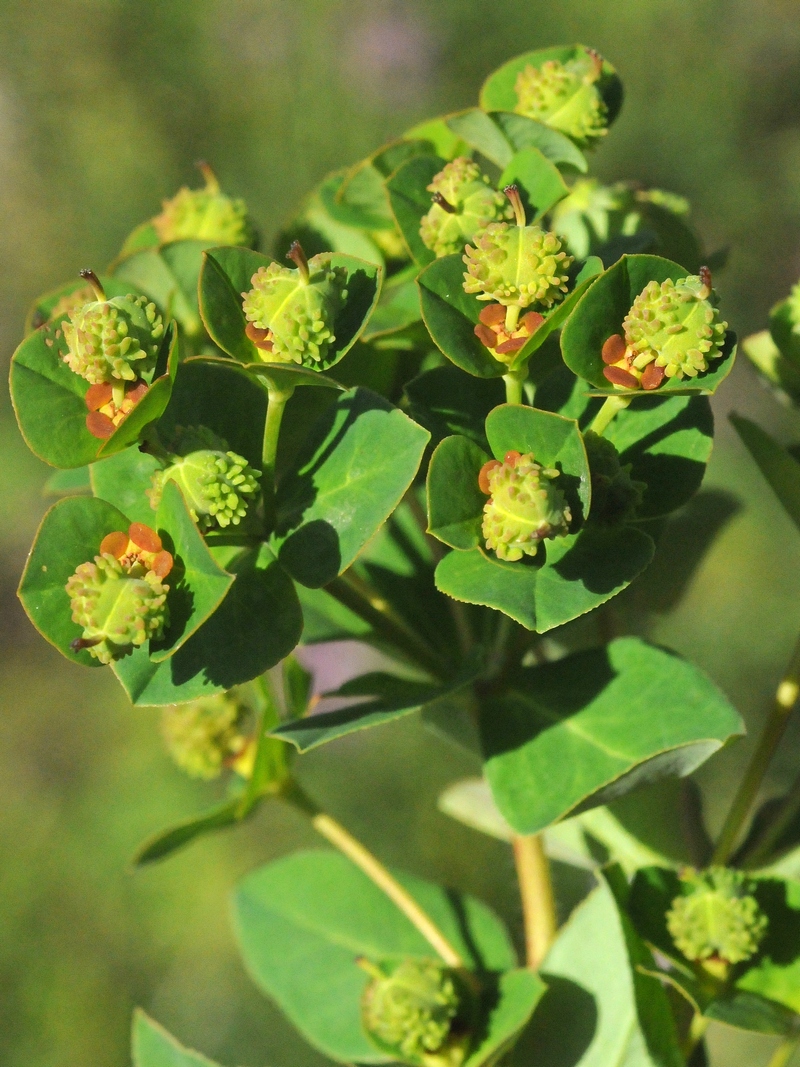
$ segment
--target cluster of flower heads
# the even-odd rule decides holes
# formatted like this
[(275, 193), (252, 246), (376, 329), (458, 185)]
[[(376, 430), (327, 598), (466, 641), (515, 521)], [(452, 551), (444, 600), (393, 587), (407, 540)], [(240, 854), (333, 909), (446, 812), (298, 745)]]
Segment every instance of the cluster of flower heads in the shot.
[(722, 357), (727, 323), (720, 320), (711, 283), (711, 275), (707, 268), (701, 268), (699, 275), (692, 275), (678, 280), (650, 281), (635, 299), (623, 322), (624, 335), (614, 334), (607, 339), (602, 348), (603, 373), (608, 382), (624, 388), (654, 390), (666, 379), (695, 378), (709, 369), (710, 361)]
[(426, 189), (433, 194), (431, 209), (421, 218), (420, 235), (423, 243), (439, 257), (462, 251), (465, 245), (490, 223), (513, 218), (513, 209), (504, 195), (491, 187), (489, 178), (483, 174), (476, 163), (465, 157), (458, 157), (446, 165), (433, 179)]
[(186, 239), (201, 240), (221, 245), (236, 246), (253, 245), (255, 234), (244, 200), (231, 198), (221, 191), (219, 183), (208, 164), (200, 163), (199, 167), (206, 181), (205, 188), (196, 191), (183, 186), (174, 197), (163, 201), (161, 213), (151, 221), (161, 244)]
[(517, 97), (516, 112), (562, 132), (582, 147), (590, 147), (608, 132), (608, 110), (597, 84), (602, 74), (603, 60), (594, 50), (586, 49), (582, 54), (565, 63), (557, 60), (547, 60), (539, 68), (529, 64), (519, 72), (515, 85)]
[(753, 894), (753, 886), (742, 872), (722, 867), (714, 867), (702, 872), (690, 871), (682, 875), (683, 893), (674, 900), (666, 916), (667, 927), (676, 946), (687, 959), (712, 966), (716, 963), (724, 966), (744, 962), (756, 953), (767, 931), (768, 921)]
[(176, 764), (190, 776), (208, 780), (218, 777), (225, 766), (236, 766), (243, 758), (251, 742), (249, 734), (250, 707), (233, 691), (202, 698), (189, 703), (165, 707), (162, 717), (162, 733), (169, 753)]
[(170, 587), (163, 582), (173, 568), (173, 557), (163, 547), (161, 539), (152, 529), (141, 523), (132, 523), (127, 532), (114, 531), (104, 537), (94, 560), (79, 565), (66, 584), (66, 592), (70, 600), (73, 621), (82, 628), (82, 635), (71, 643), (74, 651), (85, 649), (101, 663), (108, 664), (149, 640), (161, 637), (168, 622), (168, 606), (165, 600)]
[(459, 1021), (463, 1021), (469, 995), (455, 972), (439, 963), (428, 960), (406, 959), (398, 963), (377, 964), (360, 958), (357, 963), (372, 977), (362, 998), (362, 1017), (365, 1029), (377, 1046), (397, 1060), (421, 1067), (458, 1067), (465, 1057), (471, 1035), (467, 1026), (458, 1026)]
[(500, 223), (491, 223), (477, 235), (473, 244), (465, 248), (464, 261), (467, 269), (464, 275), (464, 291), (477, 295), (478, 300), (491, 300), (507, 307), (526, 308), (533, 305), (549, 308), (561, 300), (568, 289), (568, 269), (573, 259), (564, 251), (557, 236), (534, 225)]
[(490, 497), (483, 509), (482, 533), (487, 547), (503, 560), (518, 561), (525, 555), (535, 556), (542, 540), (568, 535), (572, 515), (564, 494), (553, 482), (561, 476), (558, 470), (544, 467), (535, 461), (533, 454), (508, 451), (503, 461), (491, 460), (482, 467), (479, 476), (479, 488)]
[(127, 295), (106, 300), (104, 297), (81, 305), (70, 312), (62, 327), (67, 350), (62, 358), (69, 368), (93, 385), (111, 383), (134, 382), (153, 370), (164, 331), (163, 321), (155, 305), (144, 296)]
[(292, 362), (312, 367), (324, 364), (336, 339), (333, 327), (347, 297), (347, 274), (344, 268), (331, 265), (328, 254), (307, 259), (296, 241), (289, 255), (299, 264), (295, 270), (274, 262), (260, 268), (251, 279), (252, 289), (243, 294), (243, 310), (248, 323), (246, 333), (263, 355), (266, 362)]

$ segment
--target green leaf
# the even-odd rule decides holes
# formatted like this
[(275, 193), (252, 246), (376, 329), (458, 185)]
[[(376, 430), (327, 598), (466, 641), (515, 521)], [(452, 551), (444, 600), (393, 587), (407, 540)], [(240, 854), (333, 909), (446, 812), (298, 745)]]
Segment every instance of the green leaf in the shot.
[(491, 117), (516, 152), (529, 147), (535, 147), (549, 160), (563, 170), (584, 173), (588, 172), (588, 163), (584, 155), (568, 137), (559, 131), (521, 115), (506, 111), (493, 111)]
[(70, 495), (86, 494), (91, 492), (90, 473), (90, 466), (55, 471), (50, 475), (42, 489), (42, 496), (47, 497), (60, 497)]
[(411, 255), (421, 267), (435, 260), (435, 254), (423, 242), (420, 235), (421, 218), (430, 210), (432, 202), (428, 186), (445, 165), (445, 160), (438, 156), (420, 155), (408, 161), (386, 180), (386, 188), (394, 218)]
[(679, 657), (634, 638), (620, 638), (603, 649), (577, 653), (555, 663), (520, 671), (507, 694), (488, 700), (482, 709), (481, 730), (486, 761), (485, 772), (501, 812), (518, 833), (535, 833), (554, 822), (668, 775), (686, 776), (734, 737), (744, 733), (741, 717), (705, 674)]
[(449, 161), (464, 153), (468, 148), (465, 142), (451, 131), (445, 118), (440, 117), (422, 122), (414, 126), (405, 132), (404, 137), (408, 139), (415, 139), (425, 141), (435, 153), (443, 159)]
[(465, 437), (453, 436), (442, 441), (434, 452), (429, 465), (427, 480), (428, 506), (428, 530), (441, 541), (453, 548), (468, 550), (482, 545), (482, 515), (487, 496), (479, 489), (477, 473), (490, 458), (484, 450)]
[(527, 211), (529, 222), (537, 222), (569, 192), (568, 188), (556, 166), (535, 146), (529, 146), (515, 153), (498, 180), (497, 187), (501, 189), (515, 183), (519, 189)]
[(430, 435), (382, 398), (361, 388), (342, 394), (314, 426), (293, 468), (278, 485), (276, 530), (271, 542), (283, 566), (296, 579), (309, 587), (323, 586), (348, 567), (395, 508), (414, 478)]
[(733, 413), (730, 418), (737, 432), (786, 512), (800, 530), (800, 463), (753, 421)]
[(164, 313), (176, 319), (187, 336), (194, 338), (201, 334), (202, 328), (198, 305), (198, 281), (204, 252), (209, 246), (209, 241), (181, 240), (155, 247), (145, 248), (117, 261), (113, 269), (113, 275), (118, 279), (132, 284), (139, 290), (149, 296)]
[(170, 592), (168, 600), (170, 615), (169, 624), (160, 640), (150, 642), (151, 660), (158, 663), (174, 655), (221, 604), (233, 582), (233, 577), (220, 567), (212, 555), (190, 514), (182, 493), (177, 484), (171, 480), (166, 482), (156, 516), (155, 526), (166, 549), (172, 553), (176, 564), (170, 576)]
[(785, 299), (777, 304), (771, 311), (769, 318), (769, 334), (780, 352), (796, 372), (800, 364), (800, 333), (796, 329), (796, 312), (791, 299)]
[[(585, 46), (576, 44), (572, 46), (559, 46), (527, 52), (508, 61), (490, 75), (483, 84), (480, 94), (480, 106), (487, 111), (515, 111), (517, 104), (517, 96), (515, 85), (519, 73), (529, 66), (539, 69), (548, 61), (567, 63), (586, 54)], [(603, 60), (602, 73), (597, 83), (597, 87), (608, 109), (608, 124), (612, 123), (620, 110), (623, 92), (621, 83), (614, 68), (607, 60)]]
[(137, 440), (143, 428), (161, 415), (168, 401), (177, 364), (174, 329), (167, 325), (156, 371), (157, 376), (144, 396), (109, 438), (101, 442), (88, 431), (86, 424), (87, 411), (85, 399), (90, 384), (70, 369), (61, 357), (66, 348), (61, 328), (63, 317), (30, 333), (15, 352), (12, 360), (10, 381), (12, 401), (23, 437), (33, 453), (51, 465), (64, 468), (82, 467), (101, 455), (108, 455), (125, 447)]
[(367, 325), (362, 338), (367, 343), (404, 331), (420, 321), (421, 313), (419, 291), (416, 284), (417, 268), (413, 264), (409, 269), (399, 272), (385, 282), (376, 308)]
[(796, 1031), (800, 1006), (800, 883), (774, 878), (754, 878), (754, 894), (769, 923), (766, 934), (757, 954), (734, 968), (730, 985), (699, 976), (691, 962), (677, 949), (667, 929), (665, 916), (681, 887), (676, 871), (651, 866), (637, 872), (631, 887), (628, 908), (632, 920), (641, 937), (674, 964), (668, 979), (704, 1015), (740, 1028), (766, 1033), (787, 1034)]
[(91, 464), (88, 470), (91, 480), (90, 487), (95, 497), (111, 503), (132, 521), (151, 526), (155, 523), (156, 513), (145, 494), (152, 486), (152, 475), (162, 467), (156, 458), (135, 448), (129, 448), (113, 456)]
[[(299, 852), (254, 871), (241, 882), (235, 896), (235, 920), (238, 939), (248, 969), (259, 987), (272, 998), (311, 1044), (333, 1060), (371, 1064), (388, 1062), (388, 1057), (376, 1051), (361, 1028), (360, 1000), (368, 978), (354, 960), (362, 955), (374, 960), (410, 955), (429, 959), (434, 951), (407, 919), (367, 877), (344, 857), (329, 851)], [(505, 971), (515, 966), (514, 952), (502, 924), (483, 904), (397, 871), (396, 876), (469, 963), (491, 971)], [(309, 977), (307, 960), (314, 960), (313, 982)]]
[(323, 589), (310, 589), (297, 583), (296, 590), (302, 608), (304, 623), (302, 645), (353, 638), (365, 639), (373, 632), (370, 625)]
[(185, 1048), (162, 1027), (138, 1008), (134, 1011), (132, 1038), (133, 1067), (218, 1067), (218, 1065), (201, 1054)]
[(227, 800), (198, 816), (191, 817), (153, 835), (141, 844), (132, 858), (133, 866), (142, 866), (162, 859), (187, 845), (199, 837), (236, 824), (241, 800), (237, 797), (232, 800)]
[[(207, 332), (222, 350), (242, 362), (251, 364), (261, 362), (262, 354), (245, 335), (246, 321), (242, 306), (242, 294), (252, 288), (251, 279), (258, 268), (274, 261), (244, 248), (214, 248), (205, 253), (200, 278), (200, 310)], [(306, 369), (314, 372), (326, 370), (340, 360), (358, 339), (378, 301), (383, 271), (381, 267), (349, 255), (325, 252), (319, 258), (332, 266), (344, 268), (347, 276), (347, 299), (333, 324), (336, 343), (324, 361), (309, 363)]]
[[(610, 336), (622, 333), (622, 321), (636, 299), (651, 279), (660, 282), (670, 278), (676, 281), (687, 276), (686, 267), (653, 255), (625, 255), (592, 284), (578, 302), (562, 333), (561, 344), (565, 363), (578, 376), (595, 386), (598, 395), (631, 395), (635, 400), (648, 396), (648, 392), (613, 388), (603, 374), (602, 347)], [(694, 379), (665, 378), (657, 393), (713, 394), (732, 370), (736, 349), (736, 334), (728, 330), (722, 356), (711, 363), (710, 370)]]
[(120, 259), (140, 250), (158, 246), (161, 242), (152, 219), (138, 225), (126, 238), (120, 251), (119, 257)]
[(683, 1067), (684, 1061), (679, 1052), (672, 1015), (666, 994), (658, 981), (637, 971), (649, 955), (620, 911), (607, 884), (603, 881), (572, 914), (544, 961), (541, 972), (548, 988), (518, 1049), (518, 1062), (535, 1062), (538, 1067), (607, 1067), (625, 1065), (640, 1067)]
[(71, 620), (70, 601), (65, 588), (66, 582), (80, 564), (92, 560), (98, 552), (101, 541), (107, 534), (117, 530), (127, 530), (130, 521), (119, 510), (107, 502), (89, 497), (77, 496), (66, 498), (53, 505), (45, 515), (36, 536), (19, 586), (18, 595), (30, 620), (43, 636), (70, 660), (88, 666), (101, 666), (86, 650), (75, 652), (70, 647), (72, 641), (81, 636), (81, 628)]
[(212, 553), (237, 579), (218, 609), (169, 660), (157, 664), (139, 650), (114, 664), (115, 673), (134, 704), (142, 706), (181, 703), (228, 689), (256, 677), (273, 666), (291, 652), (298, 642), (302, 627), (302, 613), (291, 581), (265, 544), (256, 550), (213, 549)]
[(419, 710), (457, 691), (467, 685), (477, 671), (465, 672), (451, 684), (441, 685), (398, 677), (382, 672), (369, 673), (348, 681), (335, 692), (325, 694), (326, 697), (365, 697), (372, 698), (332, 711), (315, 713), (304, 718), (288, 721), (273, 731), (272, 736), (282, 738), (293, 743), (299, 751), (304, 752), (353, 732), (386, 723)]
[[(68, 297), (80, 290), (87, 290), (87, 300), (95, 300), (91, 288), (83, 277), (78, 276), (69, 282), (37, 298), (30, 307), (26, 315), (25, 326), (25, 335), (43, 325), (50, 317), (58, 304), (63, 298)], [(132, 294), (132, 287), (126, 282), (101, 274), (98, 279), (107, 297), (123, 296)]]
[(411, 416), (431, 433), (434, 445), (453, 433), (467, 437), (482, 448), (488, 449), (484, 428), (486, 417), (493, 408), (504, 402), (505, 392), (503, 384), (499, 379), (479, 380), (452, 365), (448, 364), (424, 372), (406, 384), (405, 391)]
[(778, 390), (778, 395), (782, 395), (792, 402), (797, 403), (800, 398), (800, 366), (785, 356), (776, 345), (767, 329), (745, 337), (742, 342), (742, 350), (769, 385)]
[(478, 108), (471, 108), (446, 117), (445, 122), (453, 134), (460, 138), (490, 161), (502, 169), (509, 164), (514, 154), (514, 147), (503, 132), (488, 114)]
[(516, 1038), (528, 1023), (537, 1005), (546, 991), (546, 985), (536, 973), (528, 969), (514, 969), (501, 974), (492, 994), (495, 1002), (485, 1023), (485, 1033), (477, 1048), (467, 1058), (463, 1067), (480, 1067), (484, 1064), (496, 1064), (513, 1045)]

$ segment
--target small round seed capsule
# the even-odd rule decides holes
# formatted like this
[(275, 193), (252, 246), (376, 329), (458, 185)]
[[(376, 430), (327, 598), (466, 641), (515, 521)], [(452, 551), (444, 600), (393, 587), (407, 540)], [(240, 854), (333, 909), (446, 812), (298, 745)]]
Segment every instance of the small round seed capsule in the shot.
[(432, 207), (421, 219), (420, 234), (423, 243), (439, 257), (461, 251), (476, 233), (491, 222), (513, 218), (513, 211), (503, 194), (493, 189), (477, 164), (465, 157), (458, 157), (446, 165), (426, 188), (432, 195)]

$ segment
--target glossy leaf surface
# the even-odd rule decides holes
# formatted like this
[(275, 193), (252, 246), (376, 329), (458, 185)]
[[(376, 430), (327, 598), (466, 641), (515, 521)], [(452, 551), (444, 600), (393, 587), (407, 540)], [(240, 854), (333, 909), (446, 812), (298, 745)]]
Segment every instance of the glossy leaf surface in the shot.
[(427, 187), (444, 167), (446, 160), (434, 155), (422, 155), (409, 160), (387, 179), (386, 188), (395, 220), (412, 257), (422, 267), (435, 260), (435, 253), (425, 246), (420, 235), (421, 218), (431, 209), (432, 199)]
[(162, 312), (175, 318), (189, 337), (196, 337), (203, 331), (198, 306), (198, 282), (204, 250), (209, 247), (209, 241), (181, 240), (171, 243), (142, 249), (118, 261), (113, 269), (114, 276), (124, 282), (129, 282), (155, 302)]
[(759, 426), (750, 420), (733, 413), (730, 418), (742, 441), (780, 502), (784, 510), (799, 529), (800, 527), (800, 463)]
[(214, 1062), (201, 1054), (184, 1047), (162, 1027), (140, 1009), (136, 1009), (133, 1020), (132, 1045), (133, 1067), (219, 1067)]

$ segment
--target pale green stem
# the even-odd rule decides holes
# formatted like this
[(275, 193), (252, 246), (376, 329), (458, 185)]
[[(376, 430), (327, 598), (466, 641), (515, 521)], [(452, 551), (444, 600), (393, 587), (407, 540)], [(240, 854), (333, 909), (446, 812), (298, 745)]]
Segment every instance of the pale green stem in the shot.
[(608, 396), (591, 425), (590, 429), (595, 433), (602, 436), (605, 431), (616, 415), (621, 411), (628, 407), (632, 399), (631, 396), (618, 395)]
[(517, 328), (521, 307), (518, 305), (509, 305), (506, 307), (505, 320), (505, 329), (507, 333), (513, 333)]
[(123, 404), (125, 397), (125, 383), (124, 382), (116, 382), (112, 384), (112, 402), (118, 410)]
[(790, 1037), (781, 1042), (771, 1058), (767, 1067), (787, 1067), (800, 1042), (800, 1037)]
[(514, 836), (512, 843), (523, 911), (527, 966), (534, 970), (538, 969), (555, 939), (557, 928), (555, 901), (548, 858), (544, 849), (543, 838), (540, 834), (531, 836)]
[(705, 1035), (709, 1023), (708, 1019), (699, 1013), (695, 1013), (693, 1017), (682, 1050), (687, 1063), (695, 1049)]
[(274, 504), (275, 482), (275, 469), (281, 422), (286, 404), (294, 392), (293, 386), (284, 391), (268, 387), (268, 402), (262, 449), (262, 474), (261, 478), (264, 501), (265, 520), (268, 526), (272, 523)]
[(770, 763), (785, 732), (791, 714), (800, 695), (800, 640), (798, 640), (785, 674), (776, 691), (772, 710), (734, 799), (714, 850), (710, 863), (722, 866), (728, 861), (744, 823), (756, 798)]
[(510, 404), (523, 404), (523, 384), (527, 376), (527, 366), (517, 371), (510, 372), (503, 376), (506, 392), (506, 402)]
[(411, 895), (364, 845), (351, 835), (341, 824), (318, 808), (295, 782), (284, 790), (284, 797), (310, 818), (311, 823), (315, 830), (356, 865), (395, 905), (421, 934), (449, 967), (462, 969), (466, 962), (434, 922)]

